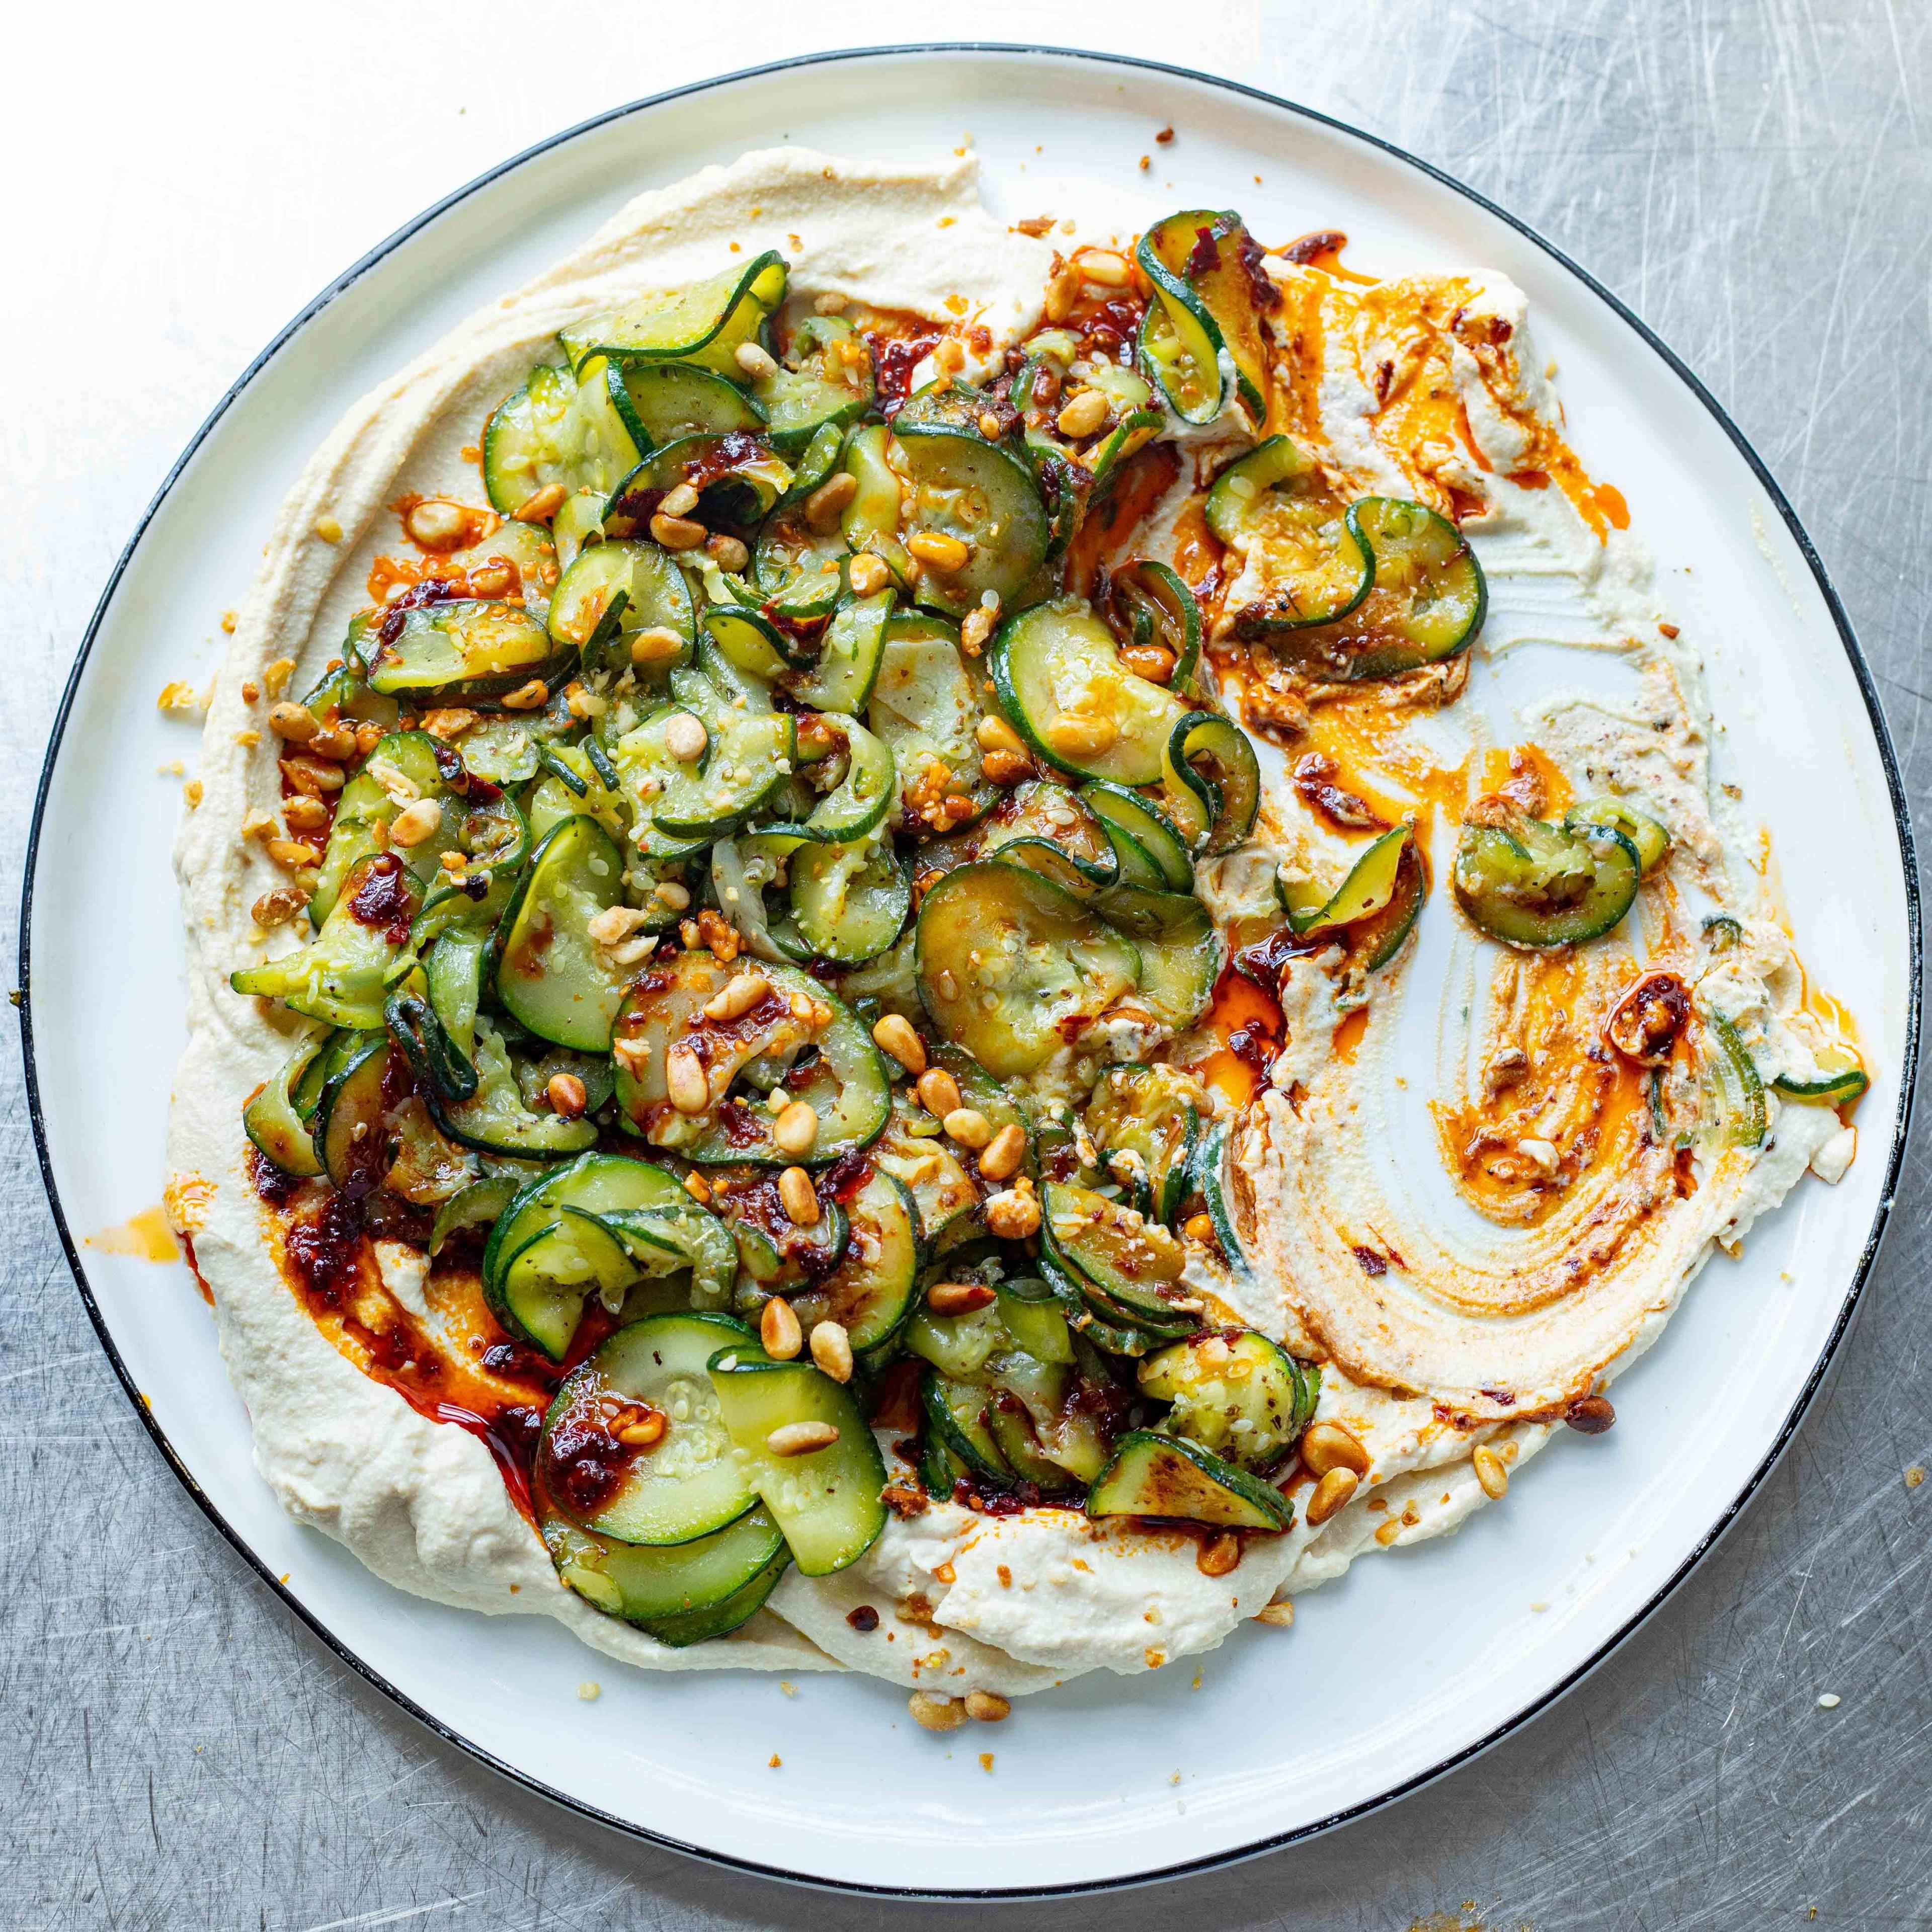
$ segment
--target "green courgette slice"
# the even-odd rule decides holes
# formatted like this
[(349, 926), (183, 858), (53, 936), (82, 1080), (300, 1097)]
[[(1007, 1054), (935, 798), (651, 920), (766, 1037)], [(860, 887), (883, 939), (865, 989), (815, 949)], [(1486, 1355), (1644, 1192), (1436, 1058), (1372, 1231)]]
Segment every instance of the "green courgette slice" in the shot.
[(784, 298), (788, 264), (774, 250), (680, 290), (646, 296), (617, 310), (604, 312), (564, 326), (558, 337), (573, 368), (581, 373), (590, 358), (602, 355), (615, 362), (674, 361), (692, 362), (733, 379), (741, 374), (735, 352), (742, 344), (753, 340)]
[(1109, 826), (1126, 834), (1150, 864), (1151, 877), (1130, 879), (1123, 868), (1120, 882), (1181, 892), (1190, 892), (1193, 886), (1194, 869), (1186, 844), (1170, 818), (1151, 797), (1096, 780), (1082, 788), (1082, 802)]
[(514, 690), (534, 680), (548, 681), (574, 661), (574, 651), (558, 650), (543, 625), (518, 605), (466, 598), (409, 609), (392, 632), (389, 619), (370, 662), (368, 682), (374, 692), (413, 700), (488, 698)]
[(919, 1211), (908, 1189), (890, 1172), (874, 1166), (844, 1205), (850, 1234), (844, 1258), (832, 1274), (788, 1298), (807, 1335), (819, 1321), (832, 1321), (844, 1327), (855, 1354), (878, 1348), (901, 1330), (912, 1307), (921, 1257)]
[(512, 518), (530, 498), (555, 485), (571, 492), (589, 489), (605, 496), (639, 459), (641, 447), (614, 404), (602, 367), (585, 370), (581, 383), (568, 370), (545, 364), (533, 369), (526, 383), (495, 410), (485, 426), (482, 443), (483, 476), (492, 507)]
[(765, 444), (748, 436), (688, 436), (652, 452), (618, 482), (604, 508), (603, 521), (607, 533), (618, 538), (632, 537), (646, 531), (665, 493), (687, 484), (698, 493), (698, 505), (692, 514), (709, 528), (750, 532), (785, 494), (793, 478), (790, 467)]
[(393, 853), (376, 853), (357, 861), (318, 934), (308, 945), (275, 960), (230, 974), (231, 989), (244, 995), (280, 998), (291, 1010), (338, 1027), (367, 1032), (381, 1029), (391, 970), (403, 955), (421, 897), (410, 872)]
[(1199, 1304), (1181, 1282), (1186, 1256), (1180, 1243), (1164, 1228), (1096, 1192), (1060, 1183), (1048, 1183), (1042, 1192), (1042, 1252), (1079, 1286), (1090, 1286), (1136, 1326), (1152, 1324), (1190, 1330), (1199, 1325)]
[(323, 1084), (311, 1127), (315, 1152), (323, 1172), (338, 1191), (350, 1199), (362, 1198), (381, 1184), (394, 1156), (393, 1140), (384, 1123), (388, 1106), (385, 1092), (390, 1043), (386, 1034), (367, 1036)]
[(609, 1052), (613, 1022), (634, 969), (619, 966), (592, 939), (588, 929), (592, 917), (622, 902), (624, 859), (618, 847), (594, 818), (574, 814), (550, 831), (535, 853), (515, 896), (503, 914), (495, 973), (495, 988), (505, 1010), (539, 1038), (590, 1054)]
[(689, 436), (763, 435), (766, 422), (764, 409), (733, 380), (715, 370), (686, 362), (626, 362), (606, 365), (612, 400), (640, 452), (648, 452)]
[(1278, 877), (1276, 890), (1292, 928), (1298, 934), (1351, 926), (1382, 913), (1396, 898), (1402, 858), (1413, 840), (1413, 827), (1406, 823), (1376, 838), (1356, 860), (1340, 885), (1327, 896), (1301, 881)]
[(1732, 1023), (1719, 1014), (1705, 1016), (1704, 1029), (1709, 1041), (1701, 1058), (1713, 1116), (1713, 1138), (1718, 1145), (1745, 1149), (1762, 1147), (1768, 1131), (1768, 1118), (1763, 1084), (1749, 1050)]
[(1176, 664), (1168, 681), (1173, 688), (1184, 688), (1198, 664), (1202, 639), (1202, 621), (1198, 603), (1185, 582), (1168, 566), (1152, 560), (1130, 559), (1112, 572), (1108, 580), (1108, 613), (1124, 643), (1160, 645), (1172, 653)]
[(869, 350), (850, 322), (837, 318), (812, 315), (802, 321), (778, 369), (756, 382), (752, 394), (767, 417), (770, 442), (783, 454), (804, 448), (824, 427), (842, 429), (865, 416), (874, 397), (874, 375)]
[(633, 1546), (594, 1535), (552, 1508), (540, 1514), (540, 1532), (560, 1578), (568, 1588), (602, 1611), (634, 1624), (668, 1646), (682, 1647), (728, 1634), (743, 1624), (762, 1606), (790, 1562), (783, 1538), (768, 1512), (754, 1508), (721, 1531), (692, 1542), (665, 1547)]
[(1049, 765), (1074, 775), (1132, 787), (1160, 781), (1166, 742), (1185, 710), (1166, 688), (1130, 673), (1120, 662), (1118, 643), (1109, 628), (1079, 600), (1064, 599), (1036, 606), (1004, 624), (989, 657), (1001, 709), (1033, 750)]
[[(1270, 290), (1258, 266), (1262, 251), (1234, 213), (1194, 209), (1171, 215), (1147, 230), (1137, 247), (1136, 258), (1149, 276), (1180, 340), (1189, 347), (1183, 392), (1204, 396), (1213, 388), (1219, 406), (1220, 356), (1225, 353), (1242, 405), (1252, 422), (1258, 424), (1267, 415), (1268, 346), (1262, 332), (1260, 291)], [(1216, 373), (1211, 380), (1200, 365), (1197, 338), (1211, 341)], [(1190, 422), (1207, 419), (1179, 410)]]
[[(752, 1510), (757, 1502), (723, 1422), (707, 1364), (720, 1348), (752, 1340), (745, 1324), (722, 1315), (670, 1313), (628, 1324), (604, 1341), (561, 1384), (545, 1417), (538, 1448), (545, 1491), (592, 1533), (631, 1545), (680, 1546), (712, 1534)], [(634, 1403), (646, 1405), (665, 1418), (664, 1432), (655, 1444), (633, 1451), (613, 1482), (605, 1438), (608, 1417)]]
[(801, 846), (788, 860), (790, 917), (772, 934), (777, 945), (792, 956), (856, 966), (876, 958), (897, 941), (910, 910), (910, 883), (889, 840), (870, 837), (848, 844), (812, 844)]
[(1141, 955), (1132, 943), (1103, 925), (1067, 892), (1036, 874), (998, 862), (972, 863), (950, 873), (926, 893), (916, 926), (919, 992), (938, 1031), (998, 1078), (1034, 1072), (1140, 980)]
[(308, 1123), (297, 1112), (293, 1090), (321, 1056), (330, 1036), (316, 1034), (304, 1041), (245, 1105), (242, 1115), (244, 1130), (250, 1142), (279, 1169), (298, 1178), (314, 1178), (323, 1172)]
[(1005, 1459), (993, 1436), (988, 1418), (988, 1389), (981, 1382), (955, 1380), (936, 1369), (928, 1368), (921, 1377), (920, 1394), (927, 1427), (973, 1480), (1003, 1489), (1012, 1485), (1016, 1474)]
[(979, 436), (900, 421), (894, 430), (904, 473), (911, 486), (911, 504), (903, 516), (899, 537), (909, 548), (922, 536), (950, 538), (965, 544), (968, 559), (956, 571), (922, 566), (916, 596), (920, 604), (958, 618), (992, 597), (1005, 609), (1017, 608), (1044, 562), (1049, 536), (1047, 517), (1030, 470), (1016, 454)]
[(1124, 1167), (1133, 1166), (1144, 1177), (1153, 1218), (1170, 1224), (1192, 1186), (1192, 1164), (1202, 1132), (1202, 1118), (1211, 1112), (1208, 1096), (1193, 1076), (1174, 1067), (1156, 1065), (1111, 1069), (1103, 1076), (1088, 1100), (1085, 1117), (1089, 1133), (1100, 1153), (1101, 1166), (1119, 1180)]
[(500, 1034), (494, 1026), (480, 1020), (476, 1023), (472, 1058), (478, 1084), (472, 1096), (460, 1102), (447, 1100), (432, 1090), (424, 1096), (439, 1130), (459, 1144), (483, 1152), (515, 1158), (554, 1161), (580, 1154), (596, 1142), (598, 1129), (588, 1118), (571, 1119), (552, 1113), (534, 1113), (524, 1102), (512, 1063)]
[(1788, 1073), (1780, 1073), (1771, 1083), (1780, 1094), (1811, 1102), (1839, 1106), (1856, 1099), (1868, 1088), (1870, 1079), (1856, 1050), (1836, 1042), (1829, 1042), (1816, 1050), (1814, 1056), (1816, 1078), (1803, 1080)]
[(1094, 1517), (1130, 1516), (1177, 1519), (1230, 1529), (1280, 1532), (1293, 1526), (1293, 1505), (1276, 1490), (1191, 1442), (1146, 1431), (1134, 1431), (1123, 1438), (1112, 1460), (1091, 1487), (1087, 1504), (1088, 1514)]
[(1208, 1006), (1227, 956), (1227, 942), (1202, 902), (1191, 895), (1120, 884), (1099, 893), (1094, 906), (1111, 926), (1132, 940), (1142, 966), (1136, 992), (1137, 999), (1168, 1028), (1178, 1033), (1192, 1024)]
[(1280, 1466), (1313, 1413), (1319, 1370), (1304, 1370), (1272, 1340), (1256, 1330), (1212, 1330), (1174, 1344), (1140, 1362), (1137, 1376), (1144, 1394), (1172, 1405), (1162, 1432), (1180, 1436), (1239, 1467), (1262, 1475)]
[(688, 660), (695, 636), (695, 617), (691, 592), (682, 574), (665, 553), (649, 541), (604, 542), (580, 550), (560, 581), (549, 609), (548, 634), (558, 650), (580, 652), (587, 669), (609, 668), (620, 673), (631, 669), (629, 638), (644, 629), (669, 629), (686, 641), (682, 655), (653, 660), (648, 669), (653, 678)]
[(799, 704), (812, 710), (856, 718), (863, 715), (879, 674), (895, 594), (889, 589), (866, 598), (847, 597), (838, 603), (822, 634), (814, 661), (779, 680)]
[[(869, 1144), (884, 1127), (890, 1108), (891, 1083), (868, 1030), (841, 1000), (802, 972), (775, 963), (758, 968), (770, 989), (764, 998), (734, 1021), (709, 1020), (701, 1009), (736, 974), (706, 952), (686, 953), (653, 966), (630, 990), (614, 1029), (619, 1062), (616, 1097), (627, 1123), (647, 1140), (701, 1165), (822, 1166)], [(790, 1067), (780, 1097), (809, 1104), (818, 1118), (817, 1138), (803, 1156), (787, 1154), (772, 1138), (773, 1111), (755, 1095), (740, 1099), (729, 1090), (740, 1076)], [(666, 1053), (674, 1045), (695, 1054), (709, 1076), (709, 1106), (697, 1114), (681, 1114), (671, 1103), (665, 1073)], [(818, 1031), (792, 1011), (794, 998), (830, 1010), (830, 1022)], [(807, 1045), (817, 1048), (808, 1064), (793, 1065)]]
[[(740, 1343), (713, 1357), (710, 1371), (725, 1423), (762, 1502), (778, 1524), (802, 1574), (823, 1576), (848, 1568), (869, 1549), (884, 1528), (886, 1513), (880, 1497), (886, 1477), (877, 1443), (848, 1390), (808, 1362), (773, 1360), (754, 1346)], [(827, 1424), (838, 1432), (828, 1447), (792, 1456), (775, 1455), (767, 1445), (774, 1430), (802, 1422)]]
[(985, 714), (961, 651), (956, 627), (944, 618), (924, 612), (895, 613), (886, 624), (878, 670), (868, 703), (866, 722), (892, 753), (902, 797), (921, 800), (942, 795), (963, 799), (970, 810), (962, 825), (981, 819), (1000, 796), (983, 778), (977, 730)]
[(1364, 602), (1374, 583), (1373, 554), (1328, 489), (1316, 463), (1292, 438), (1276, 435), (1223, 470), (1209, 492), (1204, 508), (1210, 528), (1239, 558), (1241, 568), (1227, 591), (1226, 603), (1240, 634), (1257, 636), (1337, 622)]
[(1623, 919), (1634, 901), (1642, 872), (1636, 850), (1620, 831), (1604, 825), (1588, 825), (1573, 829), (1517, 815), (1503, 825), (1464, 824), (1454, 861), (1451, 879), (1457, 902), (1478, 929), (1506, 944), (1532, 950), (1580, 944), (1610, 932)]
[(1563, 824), (1571, 831), (1592, 826), (1607, 826), (1622, 833), (1636, 852), (1642, 877), (1648, 878), (1667, 855), (1672, 843), (1670, 832), (1656, 819), (1615, 797), (1600, 796), (1580, 801), (1567, 810)]

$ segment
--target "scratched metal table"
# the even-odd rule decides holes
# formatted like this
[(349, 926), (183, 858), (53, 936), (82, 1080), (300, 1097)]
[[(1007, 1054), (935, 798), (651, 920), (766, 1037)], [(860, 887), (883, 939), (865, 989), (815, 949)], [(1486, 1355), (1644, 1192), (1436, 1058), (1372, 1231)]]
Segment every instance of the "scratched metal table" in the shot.
[[(1626, 298), (1702, 375), (1772, 464), (1820, 545), (1876, 672), (1927, 843), (1932, 776), (1925, 558), (1932, 542), (1932, 9), (1921, 0), (1318, 0), (1298, 5), (1196, 0), (1178, 41), (1170, 4), (1122, 0), (1100, 24), (1058, 5), (986, 0), (934, 30), (1081, 43), (1195, 61), (1298, 98), (1411, 148), (1522, 214)], [(874, 1926), (916, 1916), (724, 1875), (577, 1822), (445, 1749), (337, 1663), (256, 1585), (171, 1478), (130, 1412), (83, 1317), (40, 1192), (11, 1046), (0, 1075), (5, 1294), (0, 1301), (0, 1925), (40, 1928)], [(1887, 1247), (1836, 1377), (1744, 1521), (1650, 1626), (1564, 1703), (1476, 1763), (1398, 1807), (1314, 1844), (1173, 1888), (1003, 1912), (1012, 1926), (1390, 1928), (1591, 1928), (1932, 1925), (1932, 1690), (1927, 1681), (1932, 1489), (1908, 1486), (1906, 1468), (1932, 1459), (1932, 1395), (1922, 1377), (1930, 1120), (1924, 1116)], [(15, 383), (0, 425), (14, 513), (0, 538), (13, 700), (0, 711), (9, 786), (0, 831), (13, 878), (52, 708), (100, 583), (169, 459), (250, 352), (326, 279), (418, 206), (550, 130), (638, 92), (874, 32), (857, 4), (738, 5), (728, 21), (665, 26), (661, 9), (607, 10), (599, 65), (505, 61), (483, 20), (528, 24), (507, 5), (398, 10), (354, 0), (319, 10), (251, 10), (184, 38), (171, 10), (43, 10), (10, 38), (16, 72), (37, 76), (0, 141), (16, 184), (60, 155), (64, 194), (32, 196), (0, 307), (0, 342), (17, 377), (46, 352), (46, 318), (80, 334), (45, 384)], [(434, 70), (436, 88), (397, 113), (394, 75)], [(84, 97), (93, 133), (76, 142), (64, 116)]]

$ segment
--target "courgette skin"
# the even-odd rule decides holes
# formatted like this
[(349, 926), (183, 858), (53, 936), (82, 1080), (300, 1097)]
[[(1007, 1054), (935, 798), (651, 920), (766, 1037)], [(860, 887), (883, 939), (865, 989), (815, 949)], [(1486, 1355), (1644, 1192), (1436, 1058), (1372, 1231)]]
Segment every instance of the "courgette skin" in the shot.
[(1451, 874), (1456, 902), (1472, 923), (1488, 936), (1527, 950), (1584, 944), (1612, 930), (1630, 910), (1642, 878), (1642, 862), (1629, 839), (1613, 826), (1597, 824), (1574, 829), (1519, 817), (1504, 825), (1465, 824)]
[(1272, 1486), (1184, 1438), (1136, 1430), (1124, 1438), (1089, 1493), (1086, 1512), (1095, 1518), (1121, 1516), (1180, 1519), (1224, 1528), (1275, 1532), (1293, 1527), (1293, 1504)]

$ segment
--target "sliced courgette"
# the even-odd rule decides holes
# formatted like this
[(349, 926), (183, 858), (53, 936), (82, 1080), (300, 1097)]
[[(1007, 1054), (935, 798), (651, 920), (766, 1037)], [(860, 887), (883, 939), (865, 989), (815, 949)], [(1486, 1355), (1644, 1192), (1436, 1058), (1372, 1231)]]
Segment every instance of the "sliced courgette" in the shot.
[[(720, 1348), (752, 1340), (744, 1324), (720, 1314), (670, 1313), (629, 1323), (606, 1340), (561, 1384), (545, 1417), (538, 1448), (546, 1492), (586, 1529), (622, 1544), (677, 1546), (713, 1534), (755, 1507), (756, 1500), (723, 1422), (707, 1364)], [(664, 1432), (655, 1443), (628, 1452), (608, 1433), (610, 1418), (637, 1404), (646, 1406), (664, 1419)]]
[[(808, 1362), (774, 1360), (752, 1344), (737, 1344), (722, 1351), (712, 1360), (710, 1370), (724, 1420), (762, 1502), (781, 1529), (802, 1573), (820, 1576), (848, 1568), (870, 1548), (884, 1528), (886, 1512), (880, 1498), (886, 1478), (878, 1444), (848, 1390)], [(837, 1433), (826, 1448), (783, 1456), (769, 1447), (773, 1432), (797, 1423), (827, 1425)]]
[(1284, 1462), (1313, 1412), (1319, 1371), (1305, 1371), (1274, 1342), (1256, 1330), (1214, 1330), (1173, 1344), (1140, 1362), (1137, 1376), (1144, 1394), (1172, 1405), (1163, 1425), (1164, 1432), (1179, 1435), (1240, 1468), (1264, 1475)]
[(1336, 622), (1363, 602), (1375, 581), (1372, 554), (1328, 490), (1313, 459), (1288, 436), (1276, 435), (1222, 470), (1206, 499), (1206, 518), (1213, 532), (1238, 554), (1241, 568), (1226, 592), (1226, 604), (1241, 634), (1260, 635)]
[(634, 968), (620, 967), (593, 940), (588, 928), (592, 917), (622, 902), (624, 860), (616, 844), (594, 818), (574, 814), (554, 828), (538, 847), (502, 920), (495, 972), (495, 989), (506, 1011), (540, 1038), (584, 1052), (603, 1053), (610, 1049), (612, 1024)]
[(844, 1328), (854, 1352), (862, 1354), (878, 1348), (898, 1331), (912, 1307), (920, 1258), (919, 1210), (906, 1187), (890, 1172), (874, 1166), (843, 1204), (850, 1233), (844, 1258), (834, 1273), (789, 1299), (806, 1333), (820, 1321), (835, 1321)]
[(692, 362), (733, 378), (741, 373), (735, 354), (740, 345), (753, 340), (784, 298), (788, 277), (787, 264), (775, 250), (680, 290), (647, 295), (622, 308), (566, 325), (558, 334), (573, 368), (580, 372), (591, 358), (603, 355), (614, 362), (670, 361)]
[(1634, 901), (1642, 872), (1636, 850), (1620, 830), (1596, 824), (1573, 829), (1517, 815), (1502, 825), (1465, 824), (1454, 861), (1452, 880), (1457, 903), (1479, 930), (1503, 942), (1531, 950), (1580, 944), (1609, 932), (1622, 920)]
[(308, 1037), (247, 1102), (242, 1114), (244, 1130), (252, 1144), (281, 1171), (299, 1178), (312, 1178), (322, 1173), (322, 1166), (307, 1120), (298, 1113), (293, 1090), (321, 1055), (331, 1036), (323, 1033)]
[(493, 602), (467, 599), (415, 608), (385, 617), (368, 673), (369, 688), (378, 693), (414, 700), (488, 698), (513, 691), (532, 681), (552, 680), (574, 659), (574, 651), (559, 650), (543, 625), (520, 606)]
[(1293, 1506), (1278, 1490), (1189, 1441), (1146, 1431), (1134, 1431), (1122, 1438), (1111, 1461), (1091, 1487), (1086, 1506), (1090, 1516), (1134, 1516), (1178, 1519), (1229, 1529), (1279, 1532), (1293, 1526)]
[(998, 862), (972, 863), (948, 874), (926, 894), (916, 927), (920, 998), (941, 1036), (964, 1048), (988, 1072), (1002, 1078), (1034, 1071), (1139, 982), (1142, 958), (1136, 945), (1105, 926), (1069, 892), (1036, 874)]
[(1132, 787), (1156, 783), (1162, 777), (1163, 750), (1184, 709), (1165, 688), (1134, 674), (1121, 664), (1114, 634), (1082, 601), (1064, 599), (1036, 606), (1005, 622), (991, 652), (991, 666), (1001, 707), (1032, 749), (1050, 765), (1076, 775)]

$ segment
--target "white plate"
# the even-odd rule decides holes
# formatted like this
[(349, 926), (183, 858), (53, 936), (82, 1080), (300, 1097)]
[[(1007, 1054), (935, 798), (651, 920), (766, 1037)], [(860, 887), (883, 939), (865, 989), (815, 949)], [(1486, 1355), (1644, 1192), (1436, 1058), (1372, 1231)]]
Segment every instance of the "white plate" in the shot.
[[(1895, 1179), (1917, 1040), (1918, 932), (1915, 875), (1896, 772), (1868, 676), (1840, 610), (1784, 500), (1711, 399), (1625, 310), (1525, 230), (1414, 160), (1330, 122), (1230, 84), (1114, 59), (1040, 51), (956, 49), (813, 58), (711, 83), (620, 112), (533, 150), (423, 216), (326, 290), (240, 380), (172, 474), (109, 585), (65, 698), (44, 779), (22, 916), (23, 1024), (43, 1168), (89, 1311), (160, 1445), (209, 1514), (326, 1642), (448, 1738), (528, 1784), (626, 1828), (734, 1864), (853, 1887), (967, 1894), (1102, 1886), (1230, 1858), (1353, 1816), (1456, 1763), (1561, 1694), (1663, 1599), (1762, 1479), (1824, 1372), (1864, 1278)], [(1713, 1265), (1660, 1346), (1617, 1387), (1620, 1426), (1604, 1439), (1564, 1438), (1458, 1536), (1372, 1563), (1304, 1600), (1292, 1633), (1249, 1628), (1208, 1659), (1133, 1680), (1089, 1680), (1025, 1706), (1008, 1725), (932, 1738), (910, 1725), (902, 1693), (860, 1678), (650, 1676), (598, 1658), (542, 1618), (485, 1619), (403, 1597), (281, 1514), (251, 1470), (247, 1426), (190, 1276), (77, 1245), (155, 1200), (182, 1009), (171, 812), (155, 811), (155, 770), (182, 742), (156, 716), (154, 693), (253, 576), (270, 511), (343, 408), (472, 310), (557, 258), (633, 193), (780, 138), (864, 158), (940, 158), (971, 134), (997, 212), (1071, 212), (1094, 181), (1146, 188), (1159, 206), (1238, 206), (1266, 237), (1340, 226), (1358, 263), (1382, 271), (1480, 265), (1506, 271), (1528, 292), (1541, 351), (1560, 362), (1570, 429), (1588, 469), (1621, 488), (1660, 563), (1666, 598), (1714, 640), (1711, 676), (1725, 770), (1770, 826), (1804, 958), (1858, 1016), (1874, 1072), (1858, 1162), (1835, 1191), (1808, 1183), (1735, 1263)], [(1148, 179), (1136, 164), (1168, 122), (1185, 132)]]

